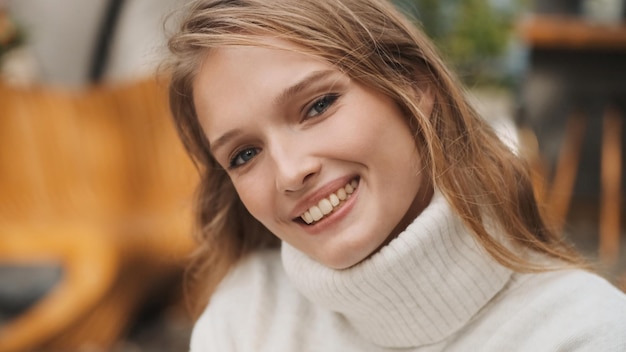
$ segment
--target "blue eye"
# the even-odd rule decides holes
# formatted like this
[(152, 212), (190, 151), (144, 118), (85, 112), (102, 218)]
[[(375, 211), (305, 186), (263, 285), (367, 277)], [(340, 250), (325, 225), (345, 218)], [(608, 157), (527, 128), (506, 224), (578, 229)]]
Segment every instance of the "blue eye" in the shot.
[(255, 157), (259, 152), (259, 148), (248, 148), (239, 152), (232, 158), (230, 162), (230, 166), (231, 168), (235, 168), (241, 166), (245, 164)]
[(305, 118), (311, 118), (323, 113), (340, 97), (336, 94), (329, 94), (324, 96), (323, 96), (315, 101), (313, 103), (307, 112)]

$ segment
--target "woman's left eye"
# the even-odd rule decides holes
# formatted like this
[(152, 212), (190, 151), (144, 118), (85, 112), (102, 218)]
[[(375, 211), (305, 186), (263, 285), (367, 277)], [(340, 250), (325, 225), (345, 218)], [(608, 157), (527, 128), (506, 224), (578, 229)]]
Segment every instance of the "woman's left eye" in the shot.
[(327, 94), (318, 99), (311, 105), (307, 111), (305, 118), (310, 118), (314, 117), (323, 113), (338, 99), (339, 95), (335, 94)]

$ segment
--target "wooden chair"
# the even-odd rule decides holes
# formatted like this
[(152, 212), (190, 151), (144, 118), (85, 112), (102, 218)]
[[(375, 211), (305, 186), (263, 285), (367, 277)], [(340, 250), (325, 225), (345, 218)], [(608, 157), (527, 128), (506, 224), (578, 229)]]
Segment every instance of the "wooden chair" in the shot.
[[(581, 150), (588, 118), (582, 113), (577, 111), (572, 113), (568, 119), (560, 152), (557, 159), (552, 178), (550, 179), (547, 164), (539, 152), (535, 135), (528, 129), (521, 129), (522, 143), (526, 147), (527, 158), (530, 162), (534, 173), (535, 192), (548, 209), (552, 226), (558, 231), (562, 231), (570, 208), (581, 155)], [(615, 107), (609, 105), (605, 110), (603, 118), (603, 130), (601, 144), (601, 187), (599, 217), (599, 239), (598, 252), (600, 260), (608, 266), (614, 265), (619, 257), (620, 236), (622, 157), (622, 124), (621, 115)]]
[(144, 301), (153, 291), (181, 273), (192, 245), (190, 238), (191, 195), (197, 181), (196, 171), (186, 155), (170, 122), (164, 85), (154, 79), (122, 85), (93, 87), (77, 91), (60, 90), (49, 87), (18, 88), (0, 84), (0, 265), (8, 263), (60, 263), (64, 268), (63, 280), (42, 299), (22, 314), (0, 328), (0, 351), (51, 350), (73, 351), (88, 345), (105, 350), (113, 346), (126, 330)]
[[(553, 177), (543, 192), (549, 208), (555, 216), (555, 225), (560, 229), (565, 220), (570, 205), (576, 177), (579, 170), (578, 165), (581, 154), (581, 145), (584, 137), (587, 121), (592, 118), (602, 118), (602, 134), (600, 138), (600, 166), (599, 257), (608, 267), (616, 264), (619, 256), (621, 223), (620, 225), (622, 191), (621, 187), (622, 171), (622, 121), (624, 112), (611, 102), (613, 97), (623, 97), (624, 93), (623, 84), (606, 83), (604, 90), (598, 92), (577, 88), (577, 81), (567, 81), (578, 90), (576, 96), (586, 96), (597, 99), (600, 94), (604, 105), (602, 116), (594, 116), (582, 111), (573, 111), (567, 119), (565, 134)], [(614, 25), (600, 25), (577, 17), (549, 15), (535, 15), (526, 18), (520, 22), (519, 35), (532, 50), (545, 50), (573, 55), (579, 54), (602, 53), (606, 56), (626, 52), (626, 22)], [(596, 71), (595, 78), (609, 82), (624, 75), (623, 65), (607, 70)], [(579, 99), (571, 98), (570, 108), (575, 109)], [(592, 61), (588, 67), (595, 68), (601, 65)], [(576, 72), (571, 72), (570, 76), (577, 76)]]

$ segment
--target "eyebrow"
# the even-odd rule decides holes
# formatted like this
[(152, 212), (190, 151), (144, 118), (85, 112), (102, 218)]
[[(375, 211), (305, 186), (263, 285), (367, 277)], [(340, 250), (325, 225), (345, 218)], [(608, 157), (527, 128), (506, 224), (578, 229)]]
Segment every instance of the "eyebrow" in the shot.
[(274, 101), (275, 106), (279, 106), (283, 104), (291, 98), (299, 93), (314, 82), (336, 74), (337, 72), (333, 70), (320, 70), (316, 71), (313, 71), (298, 82), (282, 91), (282, 93), (278, 95)]
[(241, 134), (242, 134), (242, 130), (240, 129), (234, 129), (227, 132), (218, 138), (216, 140), (213, 144), (209, 142), (209, 148), (214, 155), (215, 151), (220, 148), (224, 145), (226, 144), (232, 139)]
[[(327, 77), (337, 74), (337, 71), (331, 70), (320, 70), (312, 72), (296, 83), (283, 90), (274, 100), (274, 104), (277, 106), (283, 104), (291, 98), (296, 95), (314, 82)], [(243, 133), (242, 129), (233, 129), (218, 137), (213, 143), (209, 143), (209, 147), (212, 153), (213, 153), (234, 138)]]

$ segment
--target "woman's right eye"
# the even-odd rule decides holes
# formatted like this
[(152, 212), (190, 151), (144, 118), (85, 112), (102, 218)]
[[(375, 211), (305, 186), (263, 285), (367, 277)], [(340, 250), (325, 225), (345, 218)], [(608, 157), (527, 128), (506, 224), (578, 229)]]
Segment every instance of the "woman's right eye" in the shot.
[(230, 161), (230, 168), (236, 168), (245, 164), (255, 157), (258, 154), (259, 150), (258, 148), (247, 148), (238, 152)]

